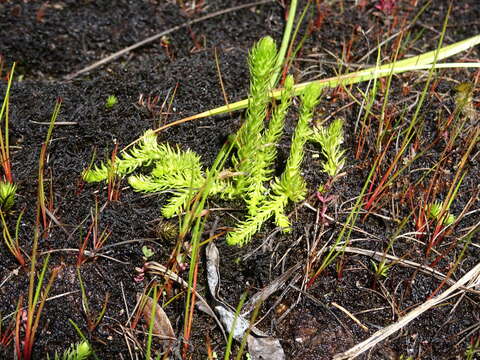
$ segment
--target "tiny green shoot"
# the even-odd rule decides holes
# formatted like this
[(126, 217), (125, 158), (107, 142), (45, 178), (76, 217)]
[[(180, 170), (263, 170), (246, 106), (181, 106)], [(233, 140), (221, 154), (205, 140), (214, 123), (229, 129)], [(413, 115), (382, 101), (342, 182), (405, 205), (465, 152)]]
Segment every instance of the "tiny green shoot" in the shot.
[(12, 207), (14, 203), (15, 194), (16, 194), (17, 187), (15, 184), (8, 182), (0, 181), (0, 209), (4, 212), (8, 212)]
[[(428, 212), (430, 218), (432, 219), (439, 220), (442, 213), (443, 205), (444, 207), (443, 202), (439, 201), (437, 201), (429, 205)], [(444, 215), (443, 225), (448, 226), (454, 223), (456, 219), (455, 215), (452, 214), (446, 211), (446, 215)]]
[(465, 351), (465, 359), (468, 360), (472, 360), (476, 358), (475, 356), (476, 354), (480, 354), (480, 337), (478, 337), (474, 340), (473, 338)]
[(153, 256), (154, 256), (155, 253), (154, 252), (151, 248), (146, 246), (142, 246), (142, 251), (143, 255), (147, 260)]
[(371, 260), (371, 264), (377, 276), (385, 278), (387, 278), (389, 269), (390, 269), (390, 265), (389, 265), (382, 261), (377, 264), (375, 261)]
[[(73, 344), (61, 355), (55, 353), (54, 360), (87, 360), (92, 353), (92, 349), (90, 344), (86, 341), (83, 341), (77, 344)], [(50, 358), (47, 354), (47, 359), (50, 360)]]
[(105, 108), (110, 109), (115, 106), (118, 102), (118, 100), (116, 96), (114, 95), (109, 95), (105, 103)]

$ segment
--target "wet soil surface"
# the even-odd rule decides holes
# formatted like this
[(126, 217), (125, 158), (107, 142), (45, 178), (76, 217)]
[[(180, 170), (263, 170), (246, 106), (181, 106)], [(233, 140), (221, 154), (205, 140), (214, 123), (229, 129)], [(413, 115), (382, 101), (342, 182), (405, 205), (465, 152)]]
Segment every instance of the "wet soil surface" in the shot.
[[(145, 0), (89, 1), (4, 1), (0, 2), (0, 52), (6, 60), (0, 86), (2, 97), (6, 90), (5, 72), (15, 60), (17, 65), (10, 103), (11, 170), (18, 189), (15, 205), (7, 220), (12, 230), (20, 211), (24, 211), (18, 235), (25, 254), (31, 253), (35, 227), (39, 156), (55, 101), (61, 97), (62, 105), (48, 150), (44, 181), (49, 205), (56, 221), (50, 224), (48, 234), (39, 239), (40, 266), (50, 251), (49, 270), (60, 268), (41, 317), (36, 336), (33, 359), (42, 359), (80, 340), (69, 320), (75, 322), (92, 344), (99, 359), (144, 358), (145, 336), (129, 328), (128, 321), (140, 294), (150, 283), (148, 274), (143, 281), (134, 281), (145, 261), (141, 247), (146, 244), (154, 253), (152, 260), (166, 265), (176, 242), (164, 238), (155, 230), (166, 195), (146, 196), (132, 191), (124, 181), (119, 201), (107, 201), (107, 187), (82, 183), (81, 174), (94, 157), (107, 159), (117, 143), (120, 150), (143, 134), (144, 130), (225, 104), (245, 98), (249, 86), (246, 58), (252, 44), (266, 34), (280, 42), (285, 21), (285, 11), (280, 2), (272, 2), (235, 11), (186, 27), (137, 49), (109, 63), (68, 81), (66, 76), (110, 54), (160, 32), (199, 17), (246, 2), (205, 0), (195, 11), (189, 11), (187, 2)], [(385, 278), (375, 279), (371, 257), (347, 252), (325, 270), (307, 290), (301, 283), (321, 264), (316, 262), (307, 270), (308, 259), (341, 231), (375, 159), (375, 144), (378, 122), (372, 119), (361, 156), (355, 158), (361, 136), (355, 124), (361, 107), (339, 89), (327, 91), (318, 109), (316, 121), (332, 114), (345, 118), (346, 173), (334, 183), (329, 193), (335, 196), (326, 213), (332, 220), (322, 223), (315, 209), (321, 208), (314, 191), (328, 179), (320, 170), (319, 150), (309, 145), (304, 163), (304, 175), (309, 187), (308, 206), (298, 205), (292, 215), (293, 232), (281, 235), (268, 223), (247, 247), (228, 247), (221, 238), (215, 240), (221, 254), (221, 295), (234, 307), (245, 290), (254, 293), (301, 261), (303, 276), (270, 296), (261, 307), (259, 328), (280, 340), (288, 359), (330, 359), (392, 323), (414, 307), (424, 302), (440, 284), (438, 278), (395, 263)], [(290, 70), (298, 82), (335, 75), (342, 61), (353, 71), (357, 65), (376, 64), (376, 45), (410, 24), (426, 1), (397, 0), (393, 13), (375, 7), (389, 1), (339, 1), (314, 1), (297, 38), (307, 37)], [(359, 358), (396, 359), (400, 358), (443, 359), (463, 358), (468, 345), (479, 337), (478, 295), (468, 293), (449, 299), (418, 318)], [(373, 215), (357, 220), (350, 246), (383, 252), (392, 237), (397, 236), (399, 223), (412, 211), (405, 191), (423, 175), (410, 170), (390, 187)], [(241, 113), (183, 123), (160, 133), (159, 139), (199, 153), (207, 167), (212, 163), (225, 140), (241, 126)], [(458, 216), (470, 200), (469, 213), (447, 235), (436, 251), (448, 253), (435, 267), (445, 275), (459, 259), (463, 244), (459, 239), (478, 222), (478, 186), (479, 169), (478, 144), (468, 162), (468, 171), (450, 211)], [(417, 141), (421, 150), (438, 138), (438, 118), (455, 110), (454, 87), (463, 81), (475, 81), (472, 70), (440, 71), (421, 111), (426, 127)], [(99, 313), (107, 293), (109, 297), (105, 316), (95, 331), (88, 331), (76, 267), (78, 249), (89, 228), (96, 203), (101, 210), (98, 229), (112, 231), (108, 239), (102, 257), (88, 261), (79, 268), (92, 313)], [(408, 56), (435, 49), (449, 1), (433, 1), (404, 36), (400, 56)], [(2, 242), (0, 246), (0, 312), (7, 327), (20, 297), (27, 297), (29, 268), (21, 268)], [(480, 33), (480, 5), (477, 0), (454, 1), (444, 41), (450, 44)], [(214, 320), (196, 311), (188, 358), (207, 359), (207, 343), (222, 358), (226, 345)], [(409, 73), (393, 79), (388, 109), (399, 113), (417, 99), (428, 76)], [(425, 257), (426, 238), (416, 238), (414, 220), (410, 219), (399, 233), (408, 235), (396, 241), (388, 253), (428, 266), (436, 256)], [(229, 215), (242, 217), (243, 204), (212, 200), (208, 207), (234, 209), (211, 212), (206, 227), (234, 225)], [(465, 147), (459, 144), (442, 170), (445, 176), (436, 185), (440, 199), (446, 195)], [(165, 308), (177, 336), (182, 338), (185, 297), (180, 295)], [(451, 277), (457, 280), (478, 262), (479, 248), (470, 245)], [(433, 167), (444, 148), (440, 142), (408, 170)], [(279, 152), (278, 169), (288, 156), (289, 136), (284, 136)], [(0, 348), (1, 359), (14, 359), (13, 342)], [(455, 59), (475, 61), (480, 53), (475, 48)], [(199, 290), (207, 292), (203, 264), (199, 265)], [(364, 325), (364, 329), (333, 304), (342, 305)], [(152, 112), (138, 100), (159, 99)], [(109, 110), (105, 106), (108, 95), (115, 95), (119, 102)], [(183, 289), (174, 285), (161, 301), (166, 301)], [(382, 47), (382, 56), (395, 54), (392, 42)], [(295, 117), (292, 111), (285, 135), (293, 133)], [(218, 58), (224, 89), (220, 86), (215, 52)], [(384, 98), (379, 98), (373, 109), (381, 109)], [(361, 93), (353, 88), (353, 95), (362, 102)], [(469, 141), (466, 130), (458, 143)], [(398, 146), (386, 154), (391, 161)], [(146, 330), (141, 321), (136, 330)], [(407, 117), (416, 109), (409, 107)], [(188, 270), (179, 275), (188, 278)]]

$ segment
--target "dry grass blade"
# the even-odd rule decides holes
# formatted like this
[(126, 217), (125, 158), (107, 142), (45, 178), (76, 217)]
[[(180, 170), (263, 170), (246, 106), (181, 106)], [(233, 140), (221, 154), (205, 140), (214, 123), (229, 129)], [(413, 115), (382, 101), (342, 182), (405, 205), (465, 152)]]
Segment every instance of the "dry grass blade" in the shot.
[(468, 288), (479, 284), (480, 268), (480, 263), (479, 263), (453, 285), (440, 295), (425, 302), (400, 319), (399, 321), (380, 330), (375, 333), (369, 338), (353, 347), (348, 351), (335, 355), (333, 359), (337, 360), (348, 359), (353, 359), (374, 346), (394, 333), (402, 328), (428, 310), (442, 302), (457, 290), (464, 286)]

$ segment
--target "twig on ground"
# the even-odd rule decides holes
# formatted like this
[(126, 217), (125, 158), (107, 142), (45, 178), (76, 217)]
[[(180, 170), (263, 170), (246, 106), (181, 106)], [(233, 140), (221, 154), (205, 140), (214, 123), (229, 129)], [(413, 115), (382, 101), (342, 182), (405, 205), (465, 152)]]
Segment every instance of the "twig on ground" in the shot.
[(88, 72), (117, 58), (131, 51), (156, 40), (171, 33), (181, 29), (206, 20), (232, 12), (234, 12), (246, 8), (273, 2), (275, 0), (263, 0), (245, 4), (230, 8), (218, 11), (204, 16), (197, 19), (191, 20), (149, 37), (143, 40), (123, 49), (112, 54), (78, 71), (65, 76), (65, 80), (70, 80), (84, 73)]
[(347, 315), (349, 317), (366, 332), (368, 332), (369, 331), (368, 327), (361, 323), (361, 322), (358, 318), (345, 308), (335, 302), (332, 302), (331, 305), (337, 308)]

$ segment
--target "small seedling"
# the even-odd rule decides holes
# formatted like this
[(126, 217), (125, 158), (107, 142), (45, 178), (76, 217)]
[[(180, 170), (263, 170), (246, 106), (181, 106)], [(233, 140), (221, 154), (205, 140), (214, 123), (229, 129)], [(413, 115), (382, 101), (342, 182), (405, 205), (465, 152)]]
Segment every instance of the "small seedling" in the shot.
[(146, 246), (142, 246), (142, 251), (143, 255), (145, 258), (147, 260), (153, 256), (155, 255), (154, 251), (150, 248)]
[(94, 258), (96, 253), (101, 250), (104, 245), (110, 236), (111, 232), (108, 228), (103, 229), (103, 231), (99, 232), (99, 213), (100, 213), (97, 199), (95, 205), (95, 210), (91, 212), (91, 223), (88, 229), (87, 233), (83, 239), (80, 246), (77, 258), (77, 266), (80, 266), (85, 263), (88, 259), (85, 255), (85, 251), (91, 238), (93, 258)]
[(13, 183), (13, 180), (11, 170), (11, 165), (9, 139), (9, 107), (10, 91), (13, 79), (13, 76), (15, 68), (15, 63), (14, 63), (11, 70), (8, 75), (8, 83), (7, 87), (0, 110), (0, 122), (4, 121), (4, 131), (0, 129), (0, 156), (1, 166), (4, 171), (4, 179), (6, 182)]
[(1, 313), (0, 314), (0, 346), (4, 348), (7, 348), (10, 344), (14, 336), (15, 321), (10, 321), (8, 325), (4, 328), (3, 327), (3, 319)]
[(96, 314), (90, 309), (89, 302), (85, 287), (81, 275), (80, 270), (77, 266), (77, 274), (79, 281), (80, 288), (81, 292), (83, 312), (87, 323), (87, 328), (90, 333), (94, 332), (95, 330), (100, 324), (104, 316), (107, 309), (108, 301), (109, 301), (110, 293), (106, 293), (104, 302), (100, 311)]
[(50, 121), (46, 136), (45, 141), (42, 145), (38, 165), (38, 200), (42, 222), (43, 228), (43, 235), (45, 239), (47, 237), (51, 222), (48, 219), (47, 215), (47, 211), (53, 211), (53, 196), (51, 187), (50, 189), (50, 203), (47, 199), (45, 195), (44, 179), (44, 175), (45, 165), (47, 161), (47, 154), (48, 146), (50, 142), (52, 136), (55, 123), (60, 111), (63, 99), (58, 98), (55, 104)]
[(379, 262), (377, 266), (377, 264), (376, 262), (372, 260), (371, 263), (376, 275), (379, 277), (387, 278), (389, 269), (390, 269), (390, 266), (388, 265), (383, 261)]
[(460, 84), (455, 88), (456, 92), (455, 98), (456, 108), (457, 110), (469, 118), (473, 120), (476, 116), (476, 111), (475, 106), (473, 100), (473, 94), (475, 87), (472, 83), (465, 82)]
[[(430, 205), (428, 210), (429, 216), (431, 219), (440, 220), (441, 213), (442, 213), (443, 204), (441, 201), (437, 201)], [(454, 223), (456, 219), (456, 217), (452, 214), (448, 212), (446, 212), (446, 213), (443, 217), (443, 224), (444, 226), (448, 226)]]
[[(35, 269), (37, 253), (37, 247), (39, 235), (38, 224), (34, 236), (34, 247), (32, 251), (31, 268), (30, 273), (27, 308), (23, 309), (24, 296), (20, 295), (17, 306), (15, 321), (15, 348), (17, 359), (29, 360), (32, 358), (33, 346), (41, 315), (50, 290), (62, 267), (56, 267), (52, 270), (47, 284), (44, 289), (43, 284), (48, 266), (49, 258), (48, 254), (45, 260), (42, 269), (39, 275)], [(20, 329), (22, 327), (25, 329), (22, 335)], [(35, 287), (35, 282), (37, 274), (38, 279)]]
[(159, 220), (158, 222), (153, 229), (157, 238), (161, 240), (168, 241), (174, 241), (178, 238), (179, 232), (179, 230), (178, 225), (171, 221), (163, 220)]
[[(83, 341), (75, 345), (72, 344), (69, 349), (68, 349), (61, 355), (55, 353), (54, 360), (85, 360), (89, 358), (92, 353), (92, 349), (90, 345), (87, 341)], [(50, 358), (47, 354), (47, 359), (50, 360)]]
[(16, 194), (17, 187), (14, 183), (0, 181), (0, 209), (4, 212), (8, 212), (12, 207), (14, 203), (15, 194)]
[(472, 360), (476, 358), (475, 355), (480, 353), (480, 337), (475, 338), (477, 339), (472, 338), (470, 341), (470, 343), (465, 351), (465, 359), (470, 360)]
[(105, 107), (108, 109), (110, 109), (118, 103), (118, 100), (116, 96), (114, 95), (110, 95), (107, 99), (105, 103)]

